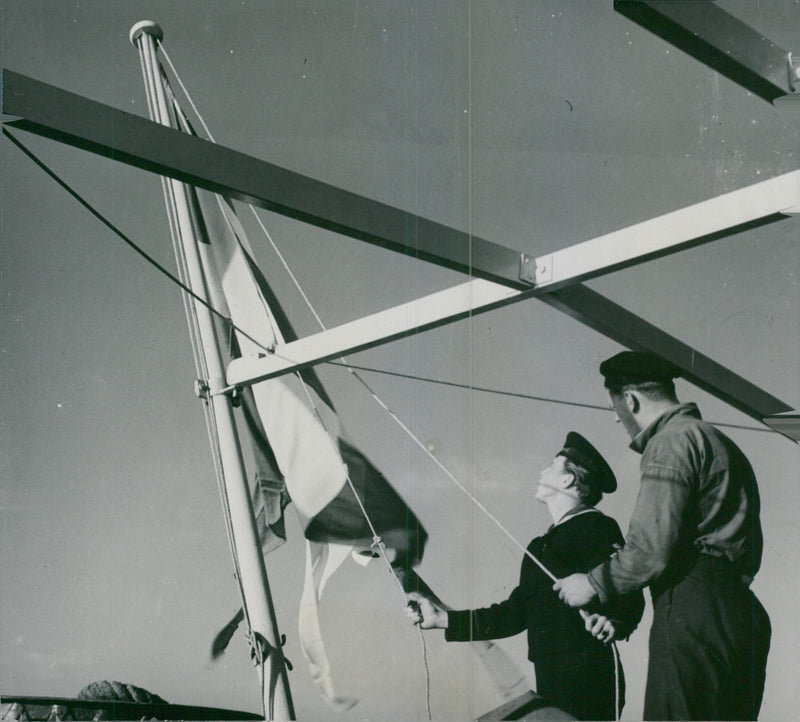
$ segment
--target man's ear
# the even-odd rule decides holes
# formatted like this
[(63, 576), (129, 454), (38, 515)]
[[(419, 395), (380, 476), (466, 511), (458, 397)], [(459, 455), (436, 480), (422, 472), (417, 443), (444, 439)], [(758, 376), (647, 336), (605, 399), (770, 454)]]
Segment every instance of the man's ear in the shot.
[(633, 414), (638, 413), (641, 409), (641, 402), (638, 396), (635, 392), (629, 390), (624, 392), (625, 401), (629, 411)]

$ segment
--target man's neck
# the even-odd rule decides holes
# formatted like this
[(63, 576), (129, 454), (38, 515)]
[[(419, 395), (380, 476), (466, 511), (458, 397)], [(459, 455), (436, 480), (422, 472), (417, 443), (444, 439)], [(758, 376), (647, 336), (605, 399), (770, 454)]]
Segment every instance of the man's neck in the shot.
[(648, 427), (665, 413), (681, 405), (679, 401), (674, 401), (666, 400), (664, 401), (648, 401), (646, 405), (642, 407), (642, 411), (637, 420), (640, 426), (640, 432)]
[(554, 524), (558, 523), (565, 515), (580, 505), (579, 500), (574, 497), (566, 495), (558, 495), (548, 500), (547, 507)]

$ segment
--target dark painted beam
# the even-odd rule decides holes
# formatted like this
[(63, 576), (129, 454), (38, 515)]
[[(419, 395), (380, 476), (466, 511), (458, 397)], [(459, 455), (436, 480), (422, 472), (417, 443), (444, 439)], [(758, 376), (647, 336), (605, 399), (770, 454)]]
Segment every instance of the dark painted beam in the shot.
[(613, 9), (743, 87), (769, 102), (791, 92), (786, 51), (755, 30), (720, 8), (711, 0), (615, 0)]
[[(231, 150), (13, 72), (3, 70), (2, 113), (20, 118), (4, 125), (25, 130), (292, 217), (343, 234), (519, 290), (531, 290), (533, 285), (519, 280), (521, 253), (513, 250)], [(792, 408), (600, 295), (578, 284), (555, 291), (537, 290), (538, 298), (627, 347), (657, 353), (684, 369), (689, 380), (756, 419), (788, 411)]]
[(314, 225), (478, 277), (520, 289), (528, 288), (531, 284), (520, 281), (520, 252), (449, 227), (196, 137), (165, 127), (146, 119), (91, 100), (11, 71), (3, 70), (2, 113), (21, 117), (5, 125), (36, 133), (114, 159), (295, 218)]
[(793, 410), (788, 405), (752, 384), (745, 379), (603, 296), (582, 285), (575, 285), (545, 294), (538, 298), (631, 350), (654, 353), (673, 362), (683, 370), (683, 377), (700, 388), (756, 419)]

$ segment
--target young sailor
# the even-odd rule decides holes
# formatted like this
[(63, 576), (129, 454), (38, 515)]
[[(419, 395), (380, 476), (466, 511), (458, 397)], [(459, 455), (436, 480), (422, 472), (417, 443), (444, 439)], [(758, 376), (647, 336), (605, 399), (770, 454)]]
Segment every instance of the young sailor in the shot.
[[(522, 562), (519, 584), (506, 600), (481, 609), (448, 611), (435, 601), (417, 593), (409, 594), (408, 616), (423, 629), (444, 628), (447, 641), (487, 640), (513, 636), (527, 629), (529, 658), (534, 663), (538, 694), (579, 719), (616, 720), (624, 702), (624, 678), (621, 665), (615, 662), (612, 648), (602, 641), (611, 637), (626, 638), (641, 620), (644, 604), (641, 592), (619, 598), (610, 604), (597, 604), (587, 610), (596, 614), (585, 624), (578, 612), (564, 605), (553, 591), (553, 581), (526, 555)], [(535, 498), (547, 506), (554, 523), (547, 532), (531, 541), (527, 550), (558, 578), (578, 572), (586, 572), (609, 558), (625, 542), (617, 523), (594, 507), (604, 495), (617, 489), (614, 474), (599, 452), (581, 435), (573, 431), (568, 434), (564, 445), (547, 468), (540, 473)], [(598, 639), (586, 631), (589, 626), (595, 629)]]
[(771, 631), (768, 615), (749, 587), (760, 566), (763, 544), (756, 477), (747, 458), (731, 439), (703, 420), (696, 405), (677, 400), (673, 379), (681, 374), (680, 369), (654, 354), (624, 351), (599, 366), (619, 420), (633, 440), (629, 447), (641, 455), (641, 477), (637, 501), (630, 523), (627, 542), (619, 554), (588, 572), (560, 580), (555, 587), (567, 604), (580, 607), (650, 587), (654, 608), (644, 709), (644, 720), (755, 720), (761, 706)]

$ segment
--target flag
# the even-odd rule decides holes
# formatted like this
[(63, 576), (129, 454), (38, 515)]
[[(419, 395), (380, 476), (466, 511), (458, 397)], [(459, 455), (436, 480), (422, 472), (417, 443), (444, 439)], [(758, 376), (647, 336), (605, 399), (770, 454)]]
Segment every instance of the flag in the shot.
[[(256, 464), (254, 507), (264, 553), (284, 542), (283, 510), (291, 500), (300, 516), (306, 539), (306, 569), (298, 619), (298, 637), (312, 677), (322, 696), (337, 710), (352, 707), (357, 700), (336, 694), (320, 628), (318, 605), (327, 580), (349, 555), (363, 563), (375, 554), (373, 529), (390, 555), (392, 568), (406, 591), (421, 591), (445, 606), (413, 569), (422, 559), (428, 532), (383, 475), (346, 436), (332, 403), (313, 368), (292, 375), (261, 382), (242, 392), (242, 408)], [(283, 310), (255, 262), (243, 228), (228, 199), (197, 190), (196, 197), (202, 256), (210, 299), (219, 311), (227, 309), (236, 330), (229, 340), (232, 355), (259, 354), (271, 349), (279, 353), (280, 345), (297, 338)], [(470, 643), (487, 670), (497, 690), (507, 700), (528, 691), (527, 680), (501, 648), (488, 641)], [(243, 617), (240, 610), (214, 642), (223, 649)]]
[[(405, 569), (420, 562), (428, 535), (417, 518), (380, 472), (346, 436), (331, 401), (312, 369), (296, 375), (257, 383), (243, 393), (242, 408), (256, 463), (254, 506), (264, 553), (285, 541), (282, 512), (289, 501), (293, 502), (302, 522), (307, 543), (306, 574), (298, 621), (299, 638), (314, 681), (325, 698), (336, 708), (349, 708), (356, 700), (336, 695), (320, 630), (318, 604), (326, 581), (352, 551), (369, 554), (377, 534), (393, 556), (393, 564)], [(198, 190), (195, 194), (201, 253), (209, 297), (215, 308), (229, 315), (235, 330), (228, 342), (233, 354), (263, 354), (297, 337), (255, 263), (244, 230), (228, 200)], [(241, 616), (237, 615), (224, 631), (229, 640)]]

